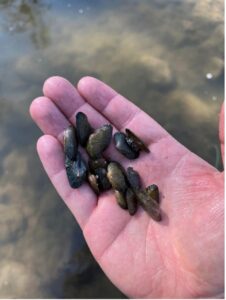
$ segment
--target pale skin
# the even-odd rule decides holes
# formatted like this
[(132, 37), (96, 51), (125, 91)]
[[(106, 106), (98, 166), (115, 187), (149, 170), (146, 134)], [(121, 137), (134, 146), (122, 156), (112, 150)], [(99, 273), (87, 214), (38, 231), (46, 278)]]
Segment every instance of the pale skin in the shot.
[[(52, 183), (75, 217), (81, 228), (88, 245), (95, 258), (111, 281), (124, 293), (129, 297), (142, 298), (168, 298), (223, 297), (224, 277), (224, 173), (219, 171), (191, 152), (176, 140), (154, 120), (136, 106), (101, 81), (90, 77), (83, 77), (75, 87), (65, 79), (60, 77), (50, 77), (44, 84), (43, 90), (44, 96), (38, 98), (33, 101), (30, 108), (30, 114), (44, 134), (37, 142), (37, 150), (44, 168)], [(119, 161), (124, 167), (131, 166), (139, 172), (144, 186), (154, 183), (158, 185), (161, 193), (161, 207), (163, 220), (158, 223), (152, 220), (141, 207), (133, 217), (117, 205), (112, 191), (105, 192), (98, 198), (86, 183), (78, 189), (70, 188), (66, 175), (64, 165), (64, 157), (62, 145), (63, 137), (63, 130), (71, 123), (75, 124), (75, 116), (78, 111), (86, 113), (93, 127), (97, 128), (106, 123), (111, 123), (115, 131), (122, 131), (126, 128), (133, 130), (149, 146), (150, 154), (144, 153), (137, 160), (128, 160), (115, 150), (113, 144), (106, 150), (105, 155)], [(224, 113), (222, 108), (219, 127), (221, 148), (223, 154), (224, 140)]]

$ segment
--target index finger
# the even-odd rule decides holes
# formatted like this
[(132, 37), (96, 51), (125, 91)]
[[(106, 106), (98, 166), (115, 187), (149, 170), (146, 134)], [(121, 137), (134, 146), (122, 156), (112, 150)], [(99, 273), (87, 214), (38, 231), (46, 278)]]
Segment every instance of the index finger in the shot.
[(78, 83), (77, 88), (79, 92), (87, 102), (108, 119), (114, 126), (120, 130), (122, 130), (128, 127), (134, 131), (148, 144), (151, 142), (156, 142), (166, 136), (169, 135), (166, 130), (162, 128), (159, 124), (148, 115), (135, 105), (131, 102), (119, 94), (109, 86), (97, 79), (92, 77), (83, 77)]

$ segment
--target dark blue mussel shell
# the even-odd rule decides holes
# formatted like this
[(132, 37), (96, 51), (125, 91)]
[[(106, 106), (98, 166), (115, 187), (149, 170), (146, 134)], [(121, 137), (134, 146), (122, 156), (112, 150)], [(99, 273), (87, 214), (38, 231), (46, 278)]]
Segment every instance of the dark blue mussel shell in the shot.
[(141, 181), (139, 173), (132, 168), (133, 167), (128, 167), (127, 170), (127, 179), (131, 187), (134, 191), (139, 190), (141, 187)]
[(90, 135), (93, 131), (93, 129), (88, 121), (88, 119), (86, 115), (82, 112), (78, 112), (76, 115), (76, 124), (77, 134), (78, 140), (81, 146), (85, 147), (87, 143), (88, 139)]
[(74, 127), (72, 126), (70, 126), (64, 130), (64, 152), (67, 157), (71, 160), (75, 160), (76, 158), (78, 146), (76, 136), (76, 132)]
[(74, 161), (70, 160), (66, 155), (65, 158), (65, 163), (66, 171), (70, 186), (73, 188), (77, 188), (81, 186), (84, 181), (86, 180), (87, 174), (87, 165), (85, 161), (83, 159), (79, 151), (77, 153), (76, 160)]
[(114, 134), (114, 142), (115, 146), (118, 151), (129, 159), (136, 159), (139, 155), (139, 151), (134, 151), (128, 144), (126, 140), (126, 136), (125, 134), (121, 132), (118, 132)]

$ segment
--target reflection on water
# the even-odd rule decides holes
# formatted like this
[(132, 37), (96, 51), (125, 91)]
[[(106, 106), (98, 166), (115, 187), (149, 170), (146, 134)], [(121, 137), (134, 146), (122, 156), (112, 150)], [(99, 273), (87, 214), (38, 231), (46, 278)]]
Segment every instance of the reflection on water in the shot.
[(41, 48), (47, 46), (49, 41), (48, 28), (44, 20), (45, 16), (43, 13), (48, 6), (41, 3), (41, 1), (34, 0), (32, 1), (19, 1), (13, 0), (11, 1), (3, 1), (3, 3), (0, 3), (0, 8), (4, 11), (4, 15), (6, 18), (3, 23), (6, 31), (13, 33), (19, 33), (26, 32), (36, 47)]
[(160, 0), (148, 1), (128, 0), (122, 1), (86, 0), (80, 1), (32, 0), (0, 1), (0, 28), (1, 50), (0, 65), (2, 72), (0, 83), (0, 152), (1, 156), (0, 169), (2, 175), (0, 179), (0, 211), (1, 215), (0, 228), (0, 297), (16, 297), (117, 298), (123, 296), (107, 279), (93, 259), (83, 239), (81, 231), (70, 213), (56, 194), (42, 169), (35, 151), (35, 142), (40, 132), (32, 122), (28, 114), (28, 107), (33, 98), (40, 95), (43, 81), (49, 76), (57, 74), (66, 77), (74, 83), (83, 75), (93, 75), (105, 81), (146, 111), (187, 147), (217, 167), (221, 168), (217, 129), (218, 125), (218, 114), (223, 97), (223, 1), (219, 0), (180, 1)]

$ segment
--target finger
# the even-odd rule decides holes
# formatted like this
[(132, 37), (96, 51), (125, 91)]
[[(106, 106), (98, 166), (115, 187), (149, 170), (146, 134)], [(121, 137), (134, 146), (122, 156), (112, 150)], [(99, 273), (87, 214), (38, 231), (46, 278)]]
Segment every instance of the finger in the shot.
[(45, 97), (39, 97), (32, 101), (30, 108), (30, 114), (32, 118), (37, 124), (42, 131), (46, 134), (51, 135), (57, 138), (62, 144), (63, 142), (63, 130), (68, 127), (70, 123), (58, 109), (49, 98)]
[(71, 121), (71, 123), (75, 124), (75, 116), (78, 111), (81, 111), (87, 114), (90, 123), (95, 127), (99, 127), (104, 124), (108, 123), (110, 122), (99, 113), (82, 98), (75, 88), (70, 82), (63, 78), (58, 76), (53, 76), (55, 77), (51, 77), (45, 81), (43, 88), (44, 95), (51, 100), (66, 118)]
[(52, 136), (48, 135), (44, 135), (38, 140), (37, 145), (37, 150), (41, 161), (46, 172), (57, 191), (71, 211), (82, 228), (84, 227), (92, 213), (96, 207), (96, 197), (94, 194), (86, 184), (82, 185), (79, 189), (72, 189), (69, 184), (68, 181), (64, 165), (64, 155), (62, 149), (62, 147), (57, 139)]
[[(61, 114), (73, 124), (75, 125), (75, 117), (78, 112), (82, 112), (86, 114), (92, 127), (94, 128), (98, 128), (105, 124), (109, 123), (109, 120), (104, 117), (83, 99), (77, 91), (76, 89), (70, 82), (63, 78), (58, 76), (53, 76), (55, 77), (51, 77), (45, 81), (43, 89), (45, 96), (52, 100), (52, 101), (57, 107), (60, 110)], [(112, 159), (121, 161), (123, 159), (122, 155), (115, 151), (114, 146), (111, 144), (105, 152), (105, 156), (111, 156)], [(113, 133), (119, 130), (113, 126)], [(54, 112), (57, 111), (55, 107)], [(40, 105), (40, 103), (37, 104)]]
[[(71, 117), (71, 120), (68, 120), (62, 112), (58, 108), (53, 101), (46, 97), (39, 97), (32, 101), (30, 108), (30, 112), (31, 116), (36, 123), (43, 132), (45, 134), (51, 135), (55, 137), (63, 144), (63, 132), (71, 123), (75, 124), (75, 117)], [(102, 125), (110, 122), (101, 116), (87, 103), (82, 107), (82, 111), (88, 115), (91, 124), (94, 128), (102, 126)], [(115, 160), (121, 161), (122, 162), (124, 158), (121, 154), (115, 151), (114, 147), (112, 143), (104, 153), (106, 157), (110, 157)], [(117, 130), (113, 127), (114, 132)]]
[[(63, 145), (63, 133), (66, 128), (72, 123), (75, 123), (75, 118), (71, 118), (71, 122), (65, 116), (48, 97), (39, 97), (32, 101), (30, 108), (30, 112), (31, 116), (36, 123), (43, 132), (44, 134), (48, 134), (56, 137)], [(100, 127), (108, 121), (101, 116), (95, 117), (95, 110), (87, 103), (83, 107), (83, 112), (87, 114), (91, 120), (91, 125), (95, 127)], [(112, 144), (105, 152), (106, 155), (114, 158), (115, 159), (121, 159), (123, 158), (118, 156), (121, 155), (115, 151)]]
[(55, 104), (62, 112), (65, 116), (69, 119), (73, 118), (74, 114), (80, 107), (82, 110), (82, 106), (87, 104), (77, 91), (75, 88), (69, 81), (62, 77), (58, 76), (54, 76), (49, 78), (45, 81), (45, 82), (43, 86), (43, 92), (45, 96), (52, 100)]
[(127, 127), (133, 130), (148, 144), (151, 142), (155, 142), (169, 134), (155, 121), (149, 116), (132, 103), (119, 94), (104, 83), (94, 78), (90, 77), (83, 77), (78, 83), (77, 87), (80, 94), (84, 97), (87, 102), (91, 105), (98, 111), (104, 115), (114, 126), (120, 130), (122, 130)]

